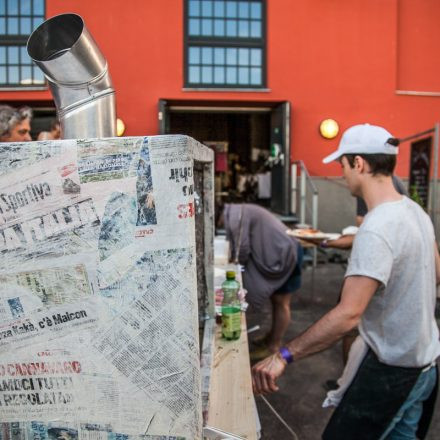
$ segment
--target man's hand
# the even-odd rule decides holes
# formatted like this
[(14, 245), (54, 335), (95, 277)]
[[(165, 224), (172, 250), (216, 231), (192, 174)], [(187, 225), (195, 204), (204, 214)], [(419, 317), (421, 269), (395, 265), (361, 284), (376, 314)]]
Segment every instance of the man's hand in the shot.
[(255, 394), (261, 394), (273, 392), (279, 389), (275, 382), (277, 378), (281, 376), (286, 366), (286, 362), (278, 352), (264, 359), (252, 367), (252, 375), (253, 389)]

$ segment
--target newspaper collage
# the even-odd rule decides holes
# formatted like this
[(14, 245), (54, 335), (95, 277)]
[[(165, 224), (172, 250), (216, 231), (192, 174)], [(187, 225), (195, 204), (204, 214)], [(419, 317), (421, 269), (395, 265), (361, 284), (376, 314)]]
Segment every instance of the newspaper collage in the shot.
[(0, 346), (0, 440), (189, 440), (201, 438), (201, 402), (194, 214), (195, 210), (193, 180), (194, 155), (203, 156), (203, 160), (212, 161), (212, 152), (186, 136), (143, 137), (33, 142), (18, 144), (0, 144)]

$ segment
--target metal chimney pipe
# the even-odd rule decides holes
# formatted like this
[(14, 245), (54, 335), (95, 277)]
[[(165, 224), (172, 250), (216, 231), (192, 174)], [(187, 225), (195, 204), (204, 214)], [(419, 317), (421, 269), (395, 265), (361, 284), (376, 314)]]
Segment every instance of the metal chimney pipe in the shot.
[(116, 136), (116, 116), (115, 95), (106, 60), (98, 48), (92, 36), (88, 31), (82, 18), (78, 15), (70, 13), (56, 16), (45, 21), (30, 36), (27, 45), (28, 54), (41, 69), (47, 78), (57, 109), (63, 139), (94, 138), (111, 137)]

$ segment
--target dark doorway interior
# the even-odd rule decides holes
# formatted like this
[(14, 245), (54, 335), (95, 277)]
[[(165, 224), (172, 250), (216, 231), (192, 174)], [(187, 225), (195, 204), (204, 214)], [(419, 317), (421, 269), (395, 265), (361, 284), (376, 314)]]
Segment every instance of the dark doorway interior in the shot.
[(44, 108), (34, 107), (33, 110), (33, 117), (31, 127), (31, 135), (33, 140), (37, 139), (38, 134), (43, 131), (49, 131), (52, 123), (57, 117), (55, 108), (45, 107)]
[(216, 156), (216, 198), (231, 201), (241, 201), (257, 203), (268, 206), (269, 198), (261, 189), (261, 176), (270, 171), (269, 163), (270, 147), (271, 112), (264, 110), (244, 112), (232, 111), (202, 111), (174, 110), (169, 111), (169, 134), (185, 134), (214, 149)]
[(159, 99), (158, 110), (159, 134), (186, 134), (215, 150), (216, 184), (215, 188), (217, 199), (221, 198), (227, 200), (259, 203), (270, 208), (273, 212), (286, 216), (291, 214), (290, 193), (290, 103), (286, 101), (263, 101), (177, 100)]
[(57, 119), (56, 109), (54, 105), (53, 101), (6, 101), (3, 103), (9, 105), (15, 108), (19, 108), (24, 106), (28, 106), (32, 108), (33, 113), (33, 117), (31, 123), (31, 136), (33, 140), (36, 140), (38, 135), (41, 131), (50, 131), (50, 127), (53, 120)]

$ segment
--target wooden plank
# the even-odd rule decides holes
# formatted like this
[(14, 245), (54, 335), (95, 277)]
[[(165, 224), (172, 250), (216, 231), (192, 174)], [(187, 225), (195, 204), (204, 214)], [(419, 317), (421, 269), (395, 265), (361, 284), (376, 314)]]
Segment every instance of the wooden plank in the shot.
[(202, 404), (203, 424), (205, 427), (207, 420), (207, 416), (209, 408), (211, 376), (214, 358), (216, 322), (214, 317), (205, 321), (202, 350), (201, 355), (201, 382)]
[(251, 379), (247, 332), (245, 314), (242, 313), (242, 331), (239, 341), (227, 341), (221, 338), (221, 326), (217, 325), (215, 337), (215, 343), (214, 356), (211, 377), (209, 407), (207, 425), (214, 427), (251, 440), (257, 440), (256, 423), (256, 416)]

